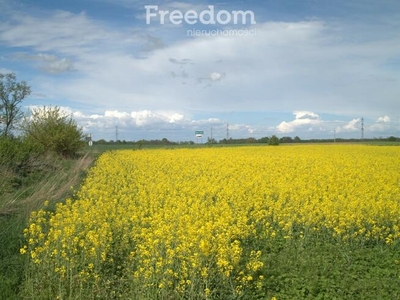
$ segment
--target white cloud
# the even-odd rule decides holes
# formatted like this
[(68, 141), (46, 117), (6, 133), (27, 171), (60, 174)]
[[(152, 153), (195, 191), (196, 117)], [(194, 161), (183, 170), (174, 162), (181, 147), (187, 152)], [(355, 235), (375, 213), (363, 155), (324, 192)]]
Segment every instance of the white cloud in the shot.
[[(314, 129), (312, 128), (317, 128), (322, 122), (320, 119), (319, 115), (313, 112), (307, 111), (295, 111), (293, 114), (295, 115), (295, 119), (293, 121), (287, 122), (283, 121), (276, 127), (279, 133), (290, 133), (300, 129), (305, 130), (311, 131)], [(320, 130), (322, 131), (321, 127)]]
[[(388, 132), (392, 131), (390, 130), (392, 126), (391, 121), (390, 123), (391, 119), (389, 116), (382, 116), (377, 119), (376, 123), (372, 124), (369, 126), (368, 127), (368, 131), (376, 132), (378, 133)], [(394, 128), (394, 130), (392, 132), (396, 130)]]
[(320, 118), (319, 115), (313, 112), (307, 111), (295, 111), (294, 114), (296, 119), (318, 119)]
[[(104, 114), (85, 115), (84, 113), (78, 111), (73, 114), (81, 124), (85, 124), (85, 122), (90, 122), (91, 125), (103, 123), (108, 126), (112, 126), (121, 125), (122, 127), (127, 126), (138, 127), (149, 127), (161, 125), (162, 126), (167, 126), (173, 123), (188, 123), (184, 116), (178, 113), (172, 112), (169, 113), (165, 112), (153, 112), (148, 110), (127, 112), (123, 112), (115, 110), (113, 111), (105, 111)], [(94, 121), (98, 123), (92, 122)]]
[(225, 77), (225, 73), (214, 72), (210, 74), (210, 77), (211, 81), (219, 81)]
[(124, 119), (129, 118), (129, 114), (125, 112), (120, 112), (116, 110), (114, 111), (105, 111), (104, 116), (106, 117), (120, 119)]
[(180, 114), (176, 113), (172, 114), (171, 116), (169, 116), (168, 120), (169, 118), (169, 123), (178, 123), (184, 119), (184, 116)]
[[(303, 135), (307, 138), (314, 138), (319, 135), (328, 138), (335, 134), (341, 137), (356, 137), (353, 135), (361, 131), (361, 118), (355, 118), (349, 121), (341, 120), (326, 120), (322, 118), (316, 113), (308, 111), (295, 111), (293, 114), (295, 115), (295, 119), (291, 121), (283, 121), (275, 128), (279, 134), (290, 134)], [(387, 131), (391, 128), (389, 123), (380, 122), (370, 125), (366, 121), (364, 125), (365, 131), (371, 138), (375, 134)], [(388, 116), (385, 120), (391, 119)]]
[(390, 117), (388, 116), (382, 116), (384, 117), (379, 117), (377, 121), (377, 122), (381, 122), (386, 123), (390, 122)]
[(346, 131), (357, 131), (361, 129), (359, 125), (360, 121), (361, 121), (360, 118), (355, 118), (357, 119), (354, 119), (349, 122), (341, 128), (341, 131), (345, 130)]

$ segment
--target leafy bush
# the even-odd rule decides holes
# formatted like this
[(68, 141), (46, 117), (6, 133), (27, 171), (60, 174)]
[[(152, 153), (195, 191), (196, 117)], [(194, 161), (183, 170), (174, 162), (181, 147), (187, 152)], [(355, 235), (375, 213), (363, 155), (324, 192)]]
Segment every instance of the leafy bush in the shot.
[(271, 145), (275, 146), (279, 145), (279, 138), (275, 135), (273, 135), (269, 140), (269, 145)]
[(29, 159), (30, 155), (33, 150), (34, 149), (20, 139), (9, 137), (4, 136), (0, 136), (0, 166), (3, 168), (10, 168), (15, 170), (19, 167), (25, 164)]
[(29, 173), (31, 168), (31, 164), (34, 159), (36, 151), (33, 146), (27, 143), (20, 139), (15, 138), (6, 136), (0, 136), (0, 177), (2, 178), (2, 182), (0, 185), (0, 195), (5, 192), (9, 192), (15, 187), (19, 186), (20, 179), (28, 173)]
[(63, 156), (75, 156), (78, 151), (82, 149), (84, 145), (83, 138), (83, 134), (82, 130), (72, 118), (58, 107), (45, 107), (33, 109), (30, 117), (26, 118), (22, 127), (24, 132), (26, 141), (38, 148), (42, 152), (54, 152)]

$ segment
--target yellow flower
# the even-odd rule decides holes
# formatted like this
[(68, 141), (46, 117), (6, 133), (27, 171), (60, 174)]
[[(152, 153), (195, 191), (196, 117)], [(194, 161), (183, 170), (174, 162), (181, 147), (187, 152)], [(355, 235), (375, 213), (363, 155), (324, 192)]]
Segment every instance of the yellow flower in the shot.
[(313, 234), (328, 234), (347, 242), (372, 240), (383, 245), (397, 243), (400, 237), (400, 204), (398, 200), (400, 176), (400, 147), (378, 147), (358, 145), (297, 145), (289, 147), (239, 147), (225, 148), (124, 151), (106, 152), (100, 156), (73, 199), (57, 204), (54, 212), (43, 210), (32, 212), (28, 227), (23, 231), (27, 246), (20, 249), (21, 254), (29, 253), (38, 273), (65, 278), (62, 286), (70, 284), (66, 279), (73, 278), (74, 285), (79, 286), (91, 280), (98, 286), (107, 281), (103, 274), (116, 272), (143, 289), (172, 289), (184, 299), (192, 288), (209, 297), (213, 292), (207, 287), (218, 278), (222, 282), (234, 286), (232, 290), (238, 294), (244, 293), (249, 286), (261, 287), (263, 278), (256, 275), (265, 267), (259, 245), (282, 238), (289, 240), (304, 239)]

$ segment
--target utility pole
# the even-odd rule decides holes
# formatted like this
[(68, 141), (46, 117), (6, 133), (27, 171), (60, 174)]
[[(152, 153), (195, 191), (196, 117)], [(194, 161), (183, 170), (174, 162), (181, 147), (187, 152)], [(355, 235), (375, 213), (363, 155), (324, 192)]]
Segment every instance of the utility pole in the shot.
[(210, 133), (211, 137), (210, 142), (212, 146), (213, 143), (213, 130), (212, 125), (210, 129), (211, 132)]
[(227, 123), (226, 127), (227, 125), (226, 130), (226, 139), (228, 142), (229, 138), (229, 125), (228, 123)]
[(334, 129), (334, 143), (336, 143), (336, 129)]
[(116, 138), (115, 142), (117, 143), (118, 139), (118, 126), (116, 126), (116, 132), (115, 130)]

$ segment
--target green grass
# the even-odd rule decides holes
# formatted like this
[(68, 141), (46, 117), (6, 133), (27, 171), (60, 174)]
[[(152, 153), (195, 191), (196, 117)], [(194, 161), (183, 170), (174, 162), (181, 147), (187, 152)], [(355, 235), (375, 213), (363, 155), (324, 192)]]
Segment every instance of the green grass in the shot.
[(23, 280), (26, 263), (25, 258), (20, 254), (19, 250), (25, 243), (23, 235), (23, 230), (26, 226), (31, 211), (39, 209), (43, 206), (44, 201), (47, 200), (54, 206), (55, 203), (65, 200), (69, 196), (71, 196), (73, 191), (71, 187), (77, 188), (83, 178), (87, 169), (93, 161), (94, 156), (84, 156), (78, 159), (63, 159), (47, 158), (37, 162), (41, 166), (28, 175), (17, 178), (13, 178), (13, 182), (18, 178), (18, 184), (14, 185), (13, 189), (8, 188), (0, 193), (0, 299), (20, 299), (18, 294), (20, 286)]
[(9, 216), (4, 216), (0, 217), (0, 239), (1, 243), (0, 252), (0, 299), (18, 299), (18, 290), (22, 280), (22, 276), (24, 272), (24, 258), (19, 254), (19, 250), (23, 243), (23, 239), (22, 232), (26, 223), (26, 219), (18, 215), (13, 215)]
[(267, 279), (262, 292), (269, 299), (273, 296), (279, 299), (400, 299), (400, 284), (399, 271), (400, 249), (399, 245), (353, 245), (322, 238), (312, 238), (305, 244), (300, 241), (281, 241), (280, 246), (266, 251), (264, 257), (265, 268), (263, 274)]

